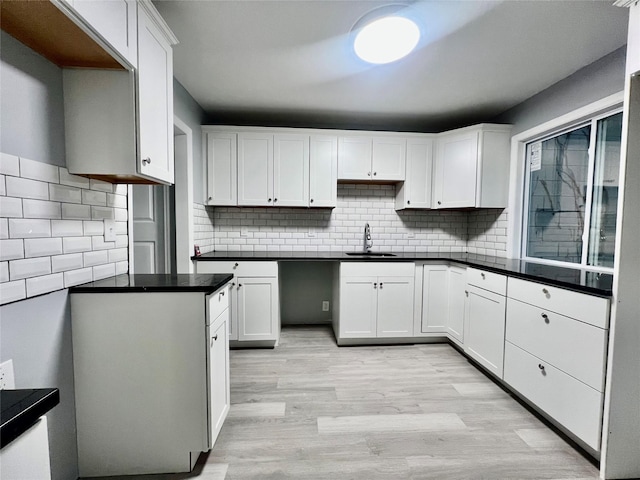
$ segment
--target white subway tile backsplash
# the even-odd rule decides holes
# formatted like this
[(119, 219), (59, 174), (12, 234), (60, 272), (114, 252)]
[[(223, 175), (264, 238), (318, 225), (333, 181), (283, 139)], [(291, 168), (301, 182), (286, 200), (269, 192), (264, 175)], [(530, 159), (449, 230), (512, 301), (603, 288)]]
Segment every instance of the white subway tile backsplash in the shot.
[(103, 181), (95, 179), (90, 179), (90, 189), (93, 190), (104, 192), (112, 193), (113, 191), (113, 184)]
[(122, 209), (127, 209), (127, 197), (122, 195), (117, 195), (108, 193), (106, 198), (107, 202), (107, 206), (114, 207)]
[(5, 261), (4, 262), (0, 262), (0, 283), (8, 282), (9, 280), (9, 272), (8, 263), (9, 262)]
[(127, 222), (115, 222), (114, 229), (115, 233), (117, 234), (126, 235), (128, 232), (128, 226)]
[(73, 253), (91, 251), (92, 245), (91, 237), (81, 236), (83, 237), (66, 237), (62, 239), (63, 253)]
[(22, 201), (23, 205), (23, 218), (61, 219), (61, 208), (60, 203), (40, 200), (25, 199)]
[(87, 236), (104, 235), (104, 223), (101, 221), (83, 221), (83, 227), (84, 235)]
[(35, 239), (24, 239), (24, 245), (25, 257), (29, 258), (34, 257), (41, 257), (45, 256), (58, 255), (62, 253), (62, 238), (37, 238)]
[(49, 190), (50, 200), (55, 201), (69, 203), (78, 203), (78, 204), (82, 202), (82, 191), (80, 188), (69, 186), (53, 184), (49, 184)]
[(91, 220), (91, 207), (88, 205), (65, 203), (61, 204), (62, 215), (62, 219), (83, 220)]
[(64, 282), (62, 273), (48, 275), (26, 279), (27, 296), (31, 297), (59, 290), (64, 288)]
[(20, 158), (20, 176), (23, 178), (38, 180), (51, 183), (59, 183), (59, 172), (58, 174), (59, 167), (28, 159)]
[(0, 196), (5, 196), (6, 194), (6, 188), (5, 175), (0, 175)]
[(49, 199), (48, 183), (35, 180), (19, 178), (19, 177), (6, 176), (6, 192), (8, 196), (24, 198), (47, 200)]
[(60, 184), (79, 188), (90, 188), (90, 182), (88, 178), (83, 177), (75, 175), (69, 173), (67, 169), (63, 167), (59, 167), (59, 172)]
[(128, 216), (127, 212), (128, 212), (126, 209), (114, 208), (114, 220), (117, 222), (125, 222), (128, 220)]
[(9, 261), (9, 267), (10, 277), (11, 281), (43, 275), (51, 273), (51, 261), (50, 257), (40, 257), (36, 258), (32, 258)]
[(83, 253), (83, 259), (85, 267), (98, 265), (108, 263), (108, 253), (106, 249), (101, 251), (94, 251)]
[(121, 262), (127, 260), (128, 256), (128, 248), (119, 248), (117, 249), (113, 249), (108, 251), (108, 261), (111, 263)]
[(106, 250), (115, 248), (115, 242), (105, 242), (104, 240), (104, 236), (95, 236), (93, 237), (92, 238), (92, 250)]
[(126, 184), (115, 184), (114, 187), (114, 193), (120, 195), (128, 196), (128, 185)]
[(0, 153), (0, 173), (5, 175), (9, 175), (17, 177), (20, 175), (19, 157), (10, 154)]
[(93, 268), (91, 267), (81, 269), (68, 271), (63, 273), (64, 277), (64, 287), (67, 288), (77, 285), (93, 281)]
[(25, 280), (19, 280), (17, 281), (13, 281), (0, 283), (0, 304), (4, 304), (20, 300), (26, 298), (26, 293)]
[(47, 237), (51, 236), (51, 220), (29, 219), (8, 219), (9, 227), (9, 238), (32, 238)]
[(52, 236), (61, 237), (65, 237), (70, 236), (74, 237), (83, 235), (83, 222), (76, 220), (52, 220), (51, 222)]
[[(114, 213), (114, 208), (110, 207), (95, 206), (91, 206), (91, 218), (94, 220), (114, 219), (115, 214)], [(101, 192), (96, 192), (99, 193)]]
[(115, 243), (117, 248), (126, 247), (128, 247), (128, 235), (116, 235), (116, 241)]
[(9, 237), (8, 224), (8, 219), (4, 218), (0, 218), (0, 239), (8, 239)]
[(128, 261), (120, 261), (116, 263), (116, 275), (119, 275), (128, 273)]
[(106, 206), (106, 193), (101, 191), (86, 190), (82, 190), (82, 203), (87, 205), (91, 205)]
[(114, 263), (105, 264), (93, 267), (93, 275), (94, 281), (110, 277), (115, 276), (116, 272), (116, 267)]
[(51, 265), (53, 273), (77, 269), (83, 268), (83, 253), (73, 253), (75, 254), (57, 255), (51, 257)]
[(21, 218), (23, 215), (22, 204), (23, 200), (19, 198), (9, 197), (0, 197), (0, 216), (7, 218)]

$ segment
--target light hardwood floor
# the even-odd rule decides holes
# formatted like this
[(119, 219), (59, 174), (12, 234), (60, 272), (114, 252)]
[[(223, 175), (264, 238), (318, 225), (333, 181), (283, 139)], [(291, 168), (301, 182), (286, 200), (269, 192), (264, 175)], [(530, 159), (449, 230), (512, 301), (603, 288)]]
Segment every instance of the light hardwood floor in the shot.
[(284, 327), (279, 347), (272, 350), (235, 350), (231, 352), (231, 410), (214, 449), (201, 457), (192, 474), (134, 477), (138, 479), (180, 479), (193, 478), (210, 480), (279, 479), (491, 479), (598, 479), (598, 469), (447, 344), (357, 347), (337, 347), (330, 327)]

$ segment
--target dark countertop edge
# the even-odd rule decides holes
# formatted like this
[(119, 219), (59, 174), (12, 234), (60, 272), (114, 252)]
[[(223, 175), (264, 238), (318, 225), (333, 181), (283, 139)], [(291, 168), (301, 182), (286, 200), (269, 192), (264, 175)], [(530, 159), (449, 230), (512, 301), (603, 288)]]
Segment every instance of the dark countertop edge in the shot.
[[(211, 284), (170, 285), (134, 285), (132, 286), (127, 284), (115, 285), (102, 284), (102, 280), (74, 286), (69, 288), (69, 293), (75, 294), (80, 293), (144, 293), (197, 292), (201, 292), (207, 294), (213, 293), (221, 288), (229, 282), (234, 276), (231, 272), (228, 274), (191, 274), (201, 276), (220, 277), (215, 283)], [(110, 277), (103, 280), (106, 282), (110, 280), (116, 283), (118, 278), (129, 277), (128, 273), (114, 277)]]
[[(555, 279), (536, 274), (521, 272), (505, 267), (488, 265), (484, 262), (456, 257), (457, 254), (424, 254), (418, 253), (410, 255), (414, 258), (407, 257), (401, 253), (391, 257), (379, 257), (347, 256), (343, 253), (337, 252), (318, 252), (317, 256), (310, 254), (302, 254), (298, 256), (286, 253), (280, 257), (276, 252), (211, 252), (198, 256), (192, 256), (190, 260), (199, 261), (231, 261), (235, 260), (252, 261), (284, 261), (321, 262), (325, 261), (348, 262), (416, 262), (425, 261), (457, 263), (487, 271), (534, 282), (558, 287), (609, 299), (613, 296), (613, 289), (588, 286)], [(520, 262), (521, 260), (500, 258), (504, 261)], [(552, 267), (556, 268), (565, 268), (569, 270), (574, 270), (567, 267)], [(549, 266), (545, 264), (539, 263), (535, 265)]]
[(47, 413), (53, 408), (60, 403), (60, 397), (58, 388), (48, 388), (46, 389), (33, 389), (32, 401), (23, 409), (15, 414), (10, 418), (2, 421), (2, 425), (0, 425), (0, 448), (3, 448), (14, 440), (36, 423), (39, 418)]

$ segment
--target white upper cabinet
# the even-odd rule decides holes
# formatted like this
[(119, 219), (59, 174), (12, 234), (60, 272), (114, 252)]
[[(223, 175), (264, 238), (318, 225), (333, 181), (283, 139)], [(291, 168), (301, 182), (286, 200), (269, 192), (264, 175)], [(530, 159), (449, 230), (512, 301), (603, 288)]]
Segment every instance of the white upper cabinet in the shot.
[(483, 124), (440, 134), (436, 141), (436, 153), (434, 175), (432, 208), (502, 208), (507, 206), (510, 140), (510, 126), (500, 125), (487, 125)]
[(273, 206), (294, 206), (301, 207), (309, 205), (309, 135), (277, 134), (274, 138), (274, 160), (273, 187), (274, 197)]
[(137, 8), (135, 0), (74, 0), (70, 3), (73, 8), (104, 40), (115, 52), (121, 56), (133, 67), (137, 67), (137, 36), (136, 32), (137, 18)]
[(233, 133), (228, 133), (204, 132), (204, 144), (207, 166), (207, 192), (206, 205), (237, 205), (237, 135)]
[(309, 207), (327, 207), (334, 208), (337, 204), (337, 137), (326, 135), (311, 135), (310, 140), (309, 175)]
[(405, 176), (406, 139), (402, 137), (396, 137), (344, 136), (338, 138), (338, 180), (347, 180), (390, 181), (403, 181)]
[(139, 147), (138, 170), (140, 174), (170, 184), (174, 182), (173, 114), (173, 69), (172, 50), (170, 41), (166, 36), (159, 23), (162, 19), (144, 3), (138, 3), (138, 60), (137, 83), (139, 127)]
[(238, 205), (253, 206), (268, 206), (273, 205), (273, 135), (265, 133), (239, 133), (238, 138)]
[(412, 139), (407, 139), (406, 154), (406, 177), (404, 183), (398, 185), (397, 189), (395, 209), (397, 210), (415, 208), (427, 209), (431, 208), (432, 198), (433, 143), (432, 139)]

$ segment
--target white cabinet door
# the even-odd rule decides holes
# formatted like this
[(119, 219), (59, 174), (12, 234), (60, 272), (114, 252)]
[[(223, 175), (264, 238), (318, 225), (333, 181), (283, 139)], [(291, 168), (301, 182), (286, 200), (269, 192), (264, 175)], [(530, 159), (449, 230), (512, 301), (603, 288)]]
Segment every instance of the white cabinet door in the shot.
[(421, 331), (424, 333), (443, 333), (447, 332), (447, 328), (449, 312), (449, 302), (448, 298), (449, 284), (449, 267), (446, 265), (425, 265), (423, 268), (423, 293), (422, 312)]
[(377, 288), (374, 288), (374, 283), (377, 283), (377, 277), (349, 277), (341, 279), (340, 292), (341, 301), (340, 306), (340, 338), (376, 338)]
[(261, 340), (277, 340), (278, 332), (278, 285), (277, 278), (260, 278), (238, 277), (237, 282), (238, 330), (238, 340), (242, 341)]
[(309, 192), (309, 207), (336, 207), (337, 203), (337, 137), (333, 136), (315, 135), (310, 136), (309, 181), (310, 181)]
[(499, 378), (503, 377), (503, 365), (505, 330), (505, 297), (500, 295), (468, 284), (467, 289), (468, 294), (466, 301), (464, 347), (466, 353)]
[(404, 183), (397, 187), (398, 191), (396, 198), (396, 210), (412, 208), (431, 208), (432, 202), (432, 182), (433, 160), (433, 141), (429, 139), (407, 139), (406, 156), (406, 174)]
[(437, 140), (437, 149), (435, 171), (434, 200), (433, 208), (451, 208), (474, 207), (476, 203), (476, 188), (478, 153), (478, 131), (466, 132), (468, 133), (446, 135)]
[(258, 133), (239, 133), (238, 138), (238, 205), (245, 206), (269, 206), (273, 204), (273, 135)]
[(173, 114), (173, 70), (172, 49), (164, 34), (150, 17), (144, 8), (138, 5), (138, 62), (137, 79), (139, 145), (138, 173), (165, 183), (174, 183)]
[(458, 267), (449, 267), (449, 281), (448, 304), (448, 312), (447, 333), (452, 339), (460, 343), (464, 343), (464, 323), (466, 291), (466, 269)]
[(207, 188), (207, 194), (206, 205), (237, 205), (237, 135), (226, 133), (206, 133)]
[(371, 173), (371, 180), (384, 180), (401, 181), (405, 180), (406, 141), (404, 138), (382, 137), (373, 138), (372, 150)]
[(378, 277), (377, 320), (377, 337), (409, 337), (413, 336), (413, 313), (414, 277)]
[(93, 29), (97, 31), (109, 45), (135, 68), (137, 65), (137, 47), (136, 24), (137, 9), (135, 0), (74, 0), (73, 7)]
[(213, 322), (209, 329), (209, 359), (208, 363), (209, 403), (209, 449), (213, 447), (221, 429), (230, 407), (229, 361), (229, 353), (227, 333), (227, 325), (230, 311), (226, 310), (220, 317)]
[(338, 180), (371, 180), (371, 174), (372, 142), (370, 137), (339, 137), (338, 142)]
[(274, 136), (273, 144), (274, 148), (273, 167), (273, 206), (309, 206), (309, 136), (292, 134), (288, 135), (279, 134)]

